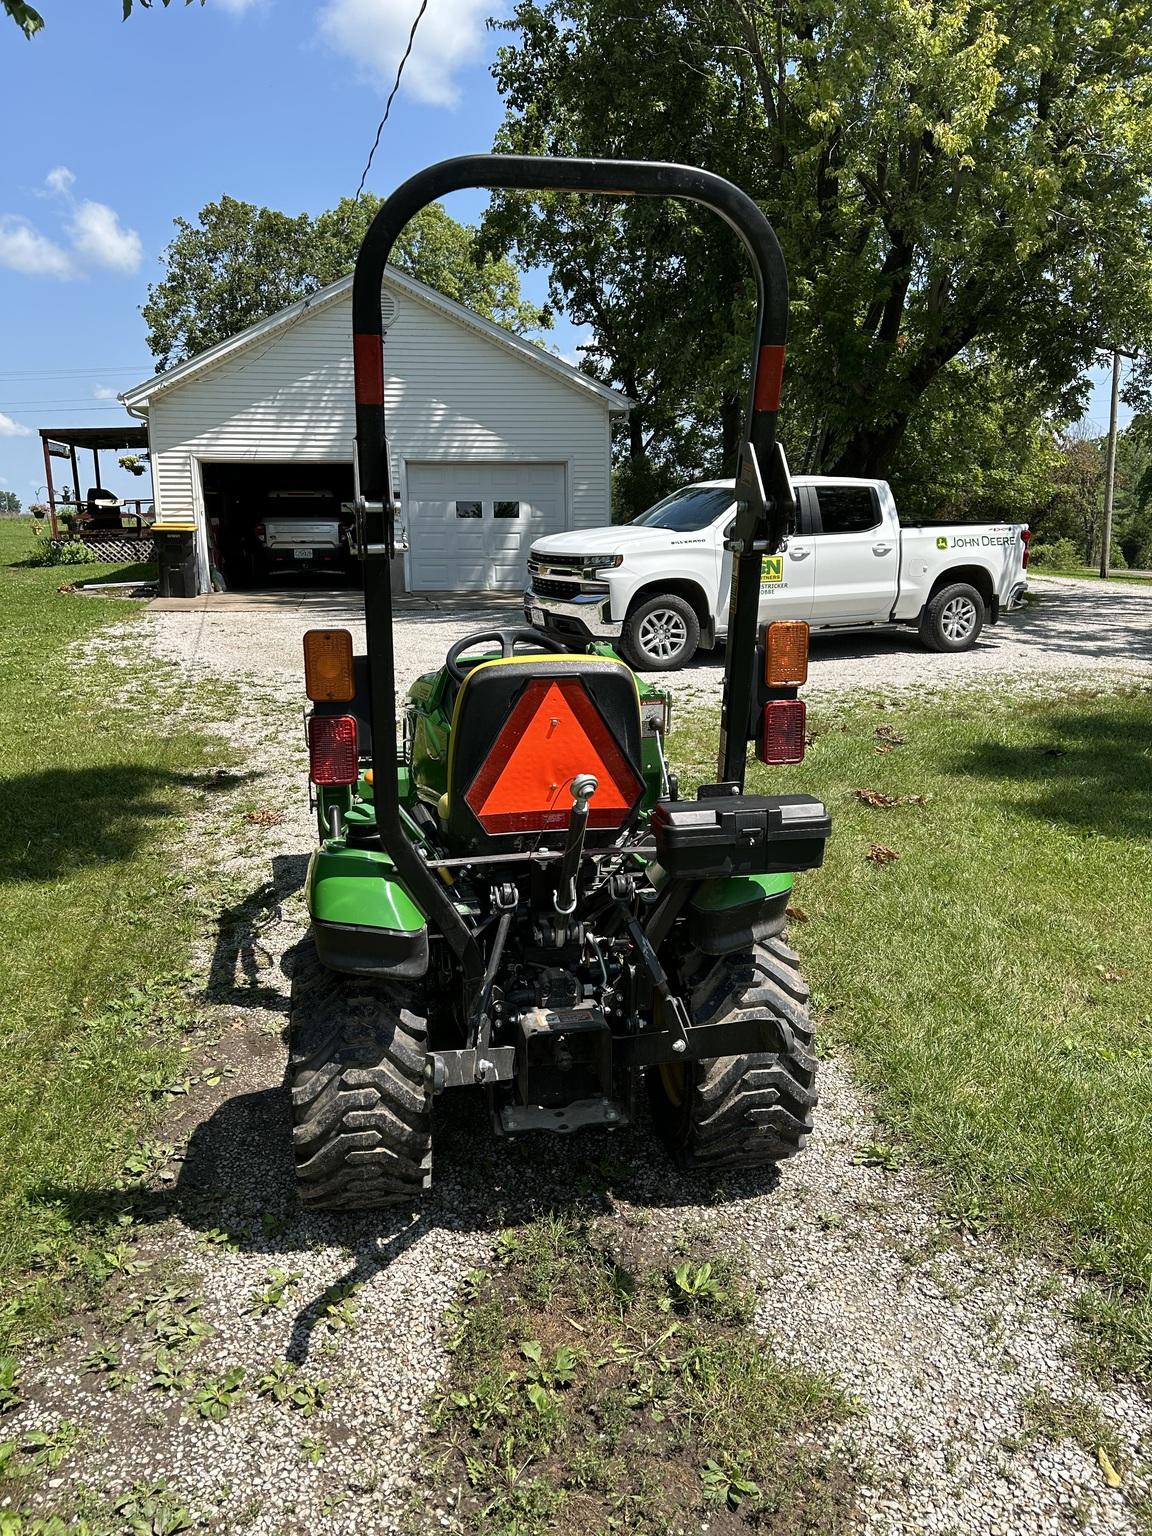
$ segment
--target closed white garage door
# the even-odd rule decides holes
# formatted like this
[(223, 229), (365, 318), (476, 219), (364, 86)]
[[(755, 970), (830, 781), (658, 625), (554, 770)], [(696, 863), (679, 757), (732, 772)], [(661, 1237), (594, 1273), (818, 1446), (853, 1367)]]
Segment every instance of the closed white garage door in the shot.
[(411, 591), (517, 589), (525, 582), (527, 554), (535, 538), (565, 530), (565, 466), (561, 464), (453, 464), (408, 462), (405, 518), (409, 540), (409, 581)]

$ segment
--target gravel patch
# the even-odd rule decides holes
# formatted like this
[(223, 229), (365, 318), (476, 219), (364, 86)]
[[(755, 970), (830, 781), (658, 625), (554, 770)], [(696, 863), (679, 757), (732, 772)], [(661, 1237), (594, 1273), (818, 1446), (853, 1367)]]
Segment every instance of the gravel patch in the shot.
[[(466, 1271), (485, 1262), (496, 1231), (550, 1203), (562, 1209), (592, 1199), (612, 1222), (644, 1227), (670, 1245), (685, 1228), (707, 1228), (716, 1244), (737, 1254), (761, 1290), (757, 1323), (783, 1354), (842, 1383), (862, 1408), (833, 1439), (857, 1471), (860, 1536), (950, 1532), (989, 1536), (1139, 1532), (1152, 1464), (1152, 1408), (1133, 1387), (1095, 1382), (1077, 1363), (1075, 1335), (1065, 1316), (1077, 1283), (1041, 1261), (1008, 1256), (993, 1242), (946, 1231), (929, 1185), (913, 1171), (860, 1166), (853, 1158), (883, 1135), (842, 1062), (825, 1062), (813, 1145), (777, 1176), (729, 1177), (725, 1184), (672, 1169), (645, 1123), (622, 1133), (496, 1141), (476, 1100), (452, 1094), (438, 1102), (436, 1187), (421, 1209), (342, 1219), (300, 1215), (289, 1188), (283, 1033), (294, 948), (304, 929), (301, 883), (314, 835), (305, 795), (297, 658), (298, 635), (317, 615), (241, 611), (228, 614), (155, 613), (101, 649), (137, 669), (145, 625), (160, 656), (181, 662), (192, 675), (243, 677), (241, 715), (216, 726), (251, 755), (247, 777), (212, 797), (197, 831), (224, 840), (226, 903), (196, 963), (220, 1084), (198, 1086), (163, 1132), (174, 1147), (136, 1237), (136, 1258), (152, 1267), (112, 1284), (102, 1312), (77, 1318), (68, 1336), (26, 1371), (27, 1404), (4, 1418), (5, 1438), (70, 1421), (83, 1427), (81, 1441), (25, 1502), (47, 1511), (78, 1495), (105, 1509), (136, 1482), (159, 1480), (216, 1529), (265, 1536), (388, 1536), (438, 1528), (440, 1514), (411, 1506), (411, 1476), (424, 1402), (444, 1373), (439, 1318)], [(1030, 1437), (1029, 1397), (1039, 1390), (1095, 1410), (1125, 1449), (1122, 1488), (1107, 1488), (1092, 1445)], [(147, 1388), (158, 1334), (185, 1315), (212, 1329), (190, 1355), (190, 1388), (172, 1399)], [(1023, 618), (1017, 652), (1064, 660), (1088, 609), (1057, 594)], [(449, 639), (477, 622), (457, 615), (410, 620), (399, 650), (408, 676), (437, 661)], [(313, 1416), (255, 1394), (255, 1381), (279, 1360), (294, 1363), (302, 1381), (328, 1385)], [(1130, 666), (1137, 633), (1148, 640), (1127, 601), (1152, 615), (1148, 598), (1107, 594), (1120, 608), (1104, 630), (1110, 671)], [(246, 1371), (240, 1396), (220, 1423), (193, 1414), (189, 1391), (237, 1366)], [(116, 1345), (128, 1382), (117, 1389), (83, 1363), (99, 1344)], [(275, 1269), (291, 1277), (279, 1304), (262, 1311), (253, 1303)], [(956, 660), (893, 650), (881, 670), (890, 690), (894, 656), (918, 668)], [(177, 1291), (145, 1317), (140, 1302), (169, 1284)], [(284, 817), (264, 826), (248, 820), (255, 805)], [(1040, 645), (1042, 631), (1064, 637), (1054, 651)]]
[[(1006, 682), (1031, 691), (1079, 680), (1147, 677), (1152, 670), (1152, 587), (1057, 578), (1037, 578), (1026, 608), (987, 628), (973, 651), (950, 656), (926, 651), (911, 630), (883, 630), (817, 634), (812, 639), (810, 679), (805, 694), (915, 691), (933, 693)], [(309, 627), (350, 626), (358, 648), (363, 649), (362, 611), (358, 594), (350, 592), (285, 594), (271, 599), (229, 594), (178, 612), (151, 609), (148, 615), (159, 653), (177, 660), (197, 662), (228, 677), (249, 669), (300, 686), (302, 634)], [(418, 674), (441, 665), (447, 646), (470, 632), (490, 626), (516, 626), (524, 622), (519, 600), (512, 596), (473, 601), (404, 597), (397, 602), (396, 647), (398, 685), (402, 692)], [(688, 702), (719, 703), (724, 652), (702, 653), (694, 665), (672, 674), (648, 674), (663, 679)]]

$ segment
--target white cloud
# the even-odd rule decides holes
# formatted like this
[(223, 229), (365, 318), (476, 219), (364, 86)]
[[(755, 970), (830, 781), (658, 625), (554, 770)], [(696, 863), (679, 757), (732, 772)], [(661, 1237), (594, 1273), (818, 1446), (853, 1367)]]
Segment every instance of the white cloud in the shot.
[(26, 220), (14, 215), (0, 215), (0, 265), (29, 275), (68, 279), (76, 275), (74, 265), (65, 251), (37, 230)]
[(45, 185), (50, 193), (58, 195), (63, 195), (67, 193), (75, 181), (75, 175), (68, 167), (60, 166), (52, 169), (45, 178)]
[[(483, 54), (486, 18), (491, 10), (491, 0), (437, 0), (427, 9), (417, 32), (413, 50), (405, 68), (400, 94), (431, 105), (453, 107), (460, 97), (454, 78), (459, 69)], [(361, 77), (373, 82), (384, 96), (391, 89), (417, 9), (416, 0), (325, 0), (320, 17), (320, 33), (335, 50), (353, 60)]]
[(14, 420), (3, 413), (0, 413), (0, 438), (13, 437), (24, 437), (32, 435), (32, 429)]
[(103, 203), (85, 200), (78, 205), (70, 224), (70, 231), (75, 249), (97, 264), (117, 271), (132, 272), (139, 266), (142, 256), (142, 243), (136, 231), (124, 228), (114, 210)]
[(93, 392), (95, 400), (104, 401), (116, 401), (118, 398), (118, 392), (115, 388), (104, 386), (97, 386)]

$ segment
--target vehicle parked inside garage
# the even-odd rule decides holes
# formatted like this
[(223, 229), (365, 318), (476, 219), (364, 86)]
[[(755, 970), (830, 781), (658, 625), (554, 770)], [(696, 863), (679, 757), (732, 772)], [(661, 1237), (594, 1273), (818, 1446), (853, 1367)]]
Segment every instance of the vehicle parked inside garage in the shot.
[(270, 509), (254, 527), (256, 574), (262, 577), (290, 571), (312, 570), (352, 570), (352, 541), (353, 513), (345, 510), (334, 494), (319, 494), (313, 491), (272, 490), (267, 498)]
[[(814, 630), (897, 624), (916, 628), (925, 646), (941, 652), (971, 649), (984, 627), (1018, 605), (1026, 589), (1029, 528), (1019, 523), (901, 526), (892, 489), (882, 480), (796, 476), (797, 522), (782, 551), (762, 560), (760, 619), (806, 620)], [(727, 638), (732, 555), (724, 548), (737, 513), (733, 481), (706, 481), (680, 488), (628, 524), (550, 536), (534, 543), (529, 557), (529, 586), (523, 598), (527, 620), (536, 628), (559, 639), (612, 641), (634, 668), (666, 671), (689, 663), (699, 647), (711, 648)]]

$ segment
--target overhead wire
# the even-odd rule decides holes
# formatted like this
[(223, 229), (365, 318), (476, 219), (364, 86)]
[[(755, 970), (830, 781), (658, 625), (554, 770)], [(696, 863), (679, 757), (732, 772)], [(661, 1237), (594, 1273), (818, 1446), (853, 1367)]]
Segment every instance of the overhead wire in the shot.
[(383, 130), (388, 120), (393, 102), (399, 89), (405, 67), (412, 50), (418, 27), (427, 9), (429, 0), (422, 0), (412, 25), (405, 50), (399, 62), (396, 77), (386, 102), (384, 113), (377, 128), (375, 138), (370, 151), (353, 201), (357, 202), (364, 189)]

